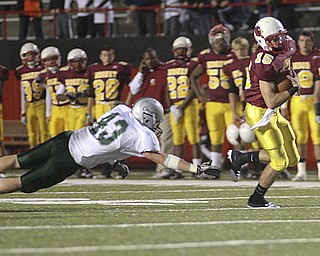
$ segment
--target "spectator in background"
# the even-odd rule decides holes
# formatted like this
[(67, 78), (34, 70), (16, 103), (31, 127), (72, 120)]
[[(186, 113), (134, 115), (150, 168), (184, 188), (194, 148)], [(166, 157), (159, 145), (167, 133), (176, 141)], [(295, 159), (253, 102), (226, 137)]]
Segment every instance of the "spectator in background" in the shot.
[(200, 30), (200, 34), (205, 35), (210, 31), (211, 25), (211, 8), (207, 7), (203, 7), (206, 5), (211, 5), (211, 0), (200, 0), (198, 5), (199, 9), (198, 11), (199, 15), (199, 19), (200, 27), (199, 25)]
[(50, 0), (49, 6), (48, 8), (51, 12), (51, 14), (55, 15), (56, 21), (56, 30), (58, 39), (65, 38), (73, 38), (73, 28), (71, 16), (70, 14), (64, 12), (64, 10), (65, 0)]
[[(107, 36), (108, 37), (112, 36), (113, 32), (114, 14), (114, 12), (115, 11), (111, 10), (107, 12), (107, 24), (108, 28), (107, 30), (107, 34), (105, 34), (106, 13), (105, 12), (101, 12), (95, 11), (93, 21), (94, 25), (95, 37), (103, 37)], [(111, 0), (90, 0), (88, 4), (91, 5), (91, 3), (92, 1), (95, 9), (104, 8), (112, 9), (113, 7)]]
[(135, 12), (136, 14), (138, 29), (138, 35), (147, 36), (155, 36), (157, 32), (156, 13), (156, 12), (157, 11), (148, 9), (149, 10), (139, 10), (136, 8), (141, 7), (152, 7), (160, 6), (161, 4), (161, 0), (125, 0), (125, 3), (129, 6), (130, 10)]
[(161, 6), (164, 10), (164, 34), (167, 35), (178, 35), (180, 32), (181, 28), (179, 20), (180, 15), (181, 11), (181, 8), (164, 8), (167, 6), (172, 6), (181, 5), (181, 4), (180, 0), (162, 0), (162, 4)]
[[(96, 34), (94, 33), (93, 20), (93, 13), (87, 12), (89, 8), (90, 8), (94, 7), (89, 3), (93, 1), (87, 0), (76, 0), (77, 8), (78, 6), (79, 11), (77, 14), (77, 20), (76, 29), (78, 37), (79, 38), (85, 38), (89, 32), (92, 38)], [(69, 13), (72, 8), (72, 4), (73, 0), (65, 0), (65, 9), (66, 13)]]
[(193, 8), (184, 8), (181, 14), (180, 19), (180, 24), (181, 22), (183, 29), (181, 30), (187, 34), (191, 35), (193, 34), (198, 35), (200, 34), (202, 29), (200, 23), (198, 10), (198, 6), (199, 0), (183, 0), (182, 3), (185, 7), (190, 6), (195, 7)]
[(44, 37), (42, 31), (42, 1), (40, 0), (18, 0), (17, 3), (17, 10), (22, 11), (24, 12), (19, 14), (19, 40), (25, 40), (28, 34), (28, 27), (31, 19), (33, 24), (34, 32), (36, 39), (43, 39)]
[(217, 12), (218, 12), (219, 19), (222, 24), (231, 31), (235, 30), (235, 26), (236, 25), (232, 24), (232, 17), (235, 16), (236, 12), (235, 11), (235, 7), (229, 4), (236, 2), (233, 0), (222, 0), (224, 1), (219, 1), (219, 8)]

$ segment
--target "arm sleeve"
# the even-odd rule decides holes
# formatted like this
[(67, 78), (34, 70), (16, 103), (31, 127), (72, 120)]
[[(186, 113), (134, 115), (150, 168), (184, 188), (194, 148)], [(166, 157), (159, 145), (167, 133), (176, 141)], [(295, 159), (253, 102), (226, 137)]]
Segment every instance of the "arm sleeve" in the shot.
[(46, 101), (46, 117), (50, 117), (51, 115), (51, 103), (52, 101), (50, 92), (47, 85), (46, 87), (45, 85), (46, 93), (46, 98), (45, 103)]
[(135, 76), (133, 80), (129, 83), (130, 91), (133, 95), (135, 95), (140, 92), (142, 83), (143, 83), (143, 74), (140, 72), (138, 72)]
[(56, 90), (56, 95), (63, 94), (65, 93), (65, 85), (64, 84), (60, 84), (60, 85), (57, 91)]
[(21, 96), (21, 113), (25, 113), (26, 109), (26, 105), (25, 96), (24, 88), (21, 84), (20, 86)]

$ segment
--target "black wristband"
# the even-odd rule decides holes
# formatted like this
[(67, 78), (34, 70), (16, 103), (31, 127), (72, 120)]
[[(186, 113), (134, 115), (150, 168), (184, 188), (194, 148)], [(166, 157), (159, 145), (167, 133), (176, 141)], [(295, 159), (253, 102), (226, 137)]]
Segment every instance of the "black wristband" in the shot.
[(314, 104), (315, 108), (316, 115), (320, 115), (320, 102)]
[(298, 87), (296, 86), (295, 86), (291, 87), (291, 88), (287, 90), (292, 97), (298, 90)]

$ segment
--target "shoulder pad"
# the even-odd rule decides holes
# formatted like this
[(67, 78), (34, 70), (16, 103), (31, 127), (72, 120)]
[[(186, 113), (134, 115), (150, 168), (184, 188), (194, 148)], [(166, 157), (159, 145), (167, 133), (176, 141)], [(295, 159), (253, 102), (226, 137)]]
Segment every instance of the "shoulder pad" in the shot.
[(193, 61), (198, 62), (198, 57), (194, 57), (190, 59)]
[(224, 64), (225, 65), (231, 64), (234, 60), (235, 59), (231, 59), (227, 60)]
[(65, 67), (62, 67), (58, 70), (62, 71), (66, 71), (69, 70), (69, 66), (63, 66)]
[(175, 61), (175, 59), (170, 59), (172, 60), (168, 60), (168, 61), (164, 63), (167, 64), (171, 63)]
[(24, 65), (23, 64), (19, 66), (15, 69), (17, 70), (21, 69)]
[(207, 54), (211, 52), (211, 49), (209, 48), (204, 50), (203, 50), (198, 54), (202, 55)]

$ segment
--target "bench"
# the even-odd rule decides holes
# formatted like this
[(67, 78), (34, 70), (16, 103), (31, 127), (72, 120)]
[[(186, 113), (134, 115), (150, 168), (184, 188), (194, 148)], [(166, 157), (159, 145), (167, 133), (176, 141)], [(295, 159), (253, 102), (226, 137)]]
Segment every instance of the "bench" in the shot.
[[(28, 148), (29, 146), (28, 135), (27, 131), (26, 126), (21, 123), (20, 120), (5, 120), (3, 121), (4, 131), (4, 141), (3, 141), (5, 148), (9, 151), (15, 150), (19, 148)], [(12, 149), (10, 150), (7, 149)]]

